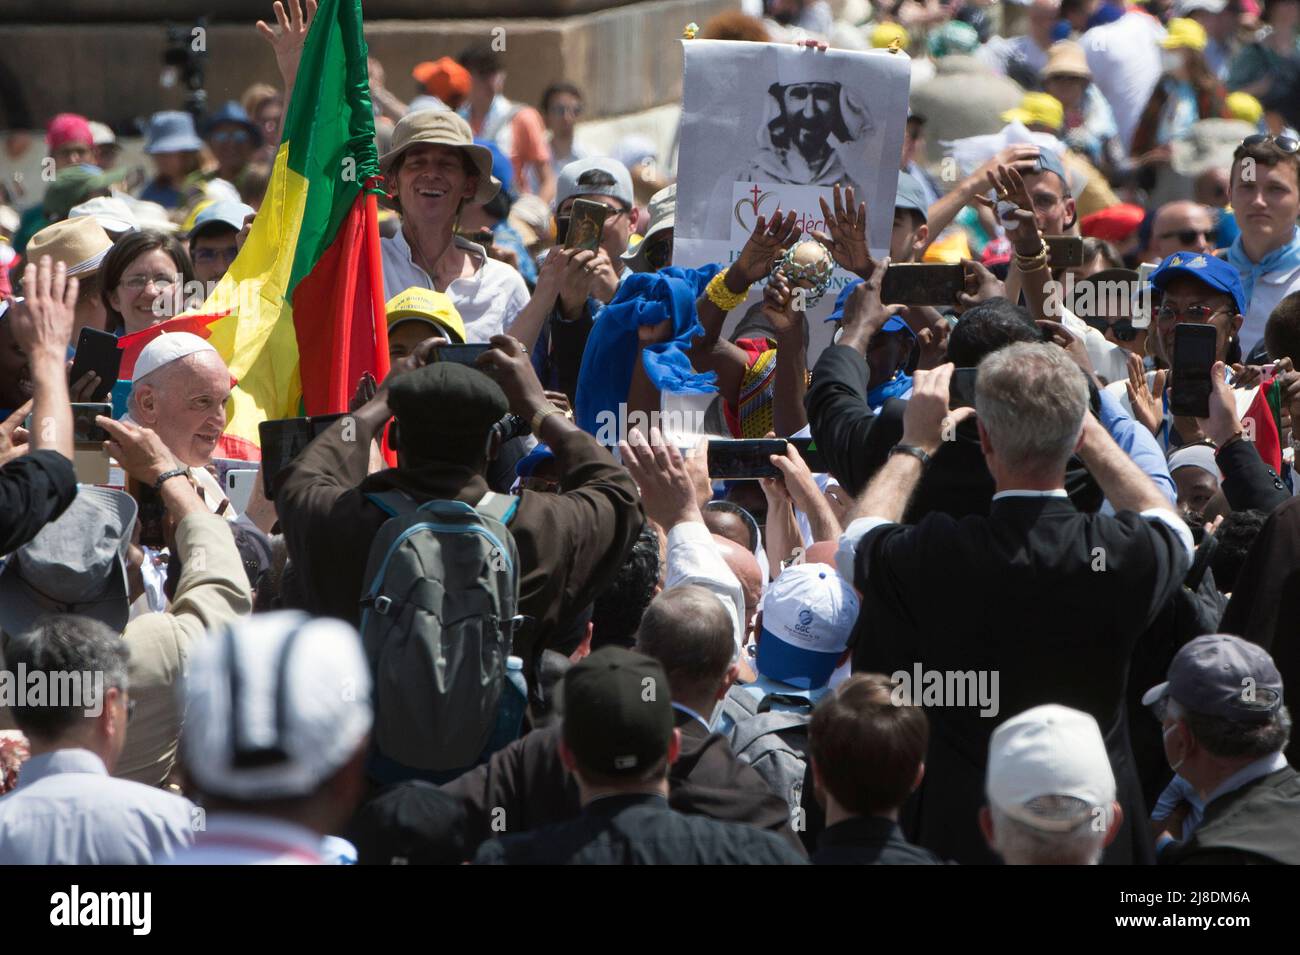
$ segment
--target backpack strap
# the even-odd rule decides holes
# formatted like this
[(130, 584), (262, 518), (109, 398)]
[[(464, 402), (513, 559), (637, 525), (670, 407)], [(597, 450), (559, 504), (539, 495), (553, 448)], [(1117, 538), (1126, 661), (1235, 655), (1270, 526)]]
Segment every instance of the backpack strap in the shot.
[(517, 496), (489, 491), (480, 499), (475, 508), (479, 513), (494, 519), (503, 525), (508, 526), (516, 511), (519, 500)]
[(418, 509), (417, 503), (406, 493), (398, 490), (393, 490), (376, 493), (369, 493), (365, 494), (366, 499), (383, 511), (391, 518), (404, 514), (411, 513)]
[(779, 704), (787, 706), (791, 706), (811, 712), (814, 708), (814, 704), (810, 698), (794, 694), (770, 693), (759, 702), (756, 713), (761, 714), (771, 712), (773, 704)]

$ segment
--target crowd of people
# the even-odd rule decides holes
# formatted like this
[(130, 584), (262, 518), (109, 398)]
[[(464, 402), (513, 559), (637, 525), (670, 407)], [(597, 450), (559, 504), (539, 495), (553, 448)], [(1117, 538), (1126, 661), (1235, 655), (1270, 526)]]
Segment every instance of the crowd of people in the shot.
[[(747, 0), (698, 29), (702, 38), (911, 53), (912, 87), (887, 256), (871, 254), (866, 204), (847, 182), (825, 191), (821, 230), (803, 235), (792, 212), (761, 217), (731, 263), (675, 265), (673, 162), (642, 135), (596, 151), (579, 121), (600, 92), (557, 82), (522, 102), (505, 98), (503, 60), (488, 41), (419, 65), (399, 96), (373, 58), (368, 71), (384, 197), (380, 231), (391, 371), (359, 380), (351, 405), (248, 486), (225, 438), (234, 379), (217, 346), (183, 330), (150, 339), (121, 381), (72, 371), (86, 330), (121, 337), (157, 326), (227, 273), (260, 210), (314, 4), (287, 0), (261, 24), (284, 88), (258, 84), (204, 116), (161, 110), (144, 123), (146, 176), (120, 166), (114, 130), (72, 111), (49, 118), (44, 140), (56, 174), (38, 204), (0, 212), (0, 864), (232, 863), (1300, 864), (1300, 785), (1284, 685), (1300, 685), (1300, 516), (1295, 468), (1300, 392), (1300, 0), (1002, 0)], [(884, 299), (890, 267), (918, 262), (959, 267), (964, 287), (937, 306)], [(832, 345), (810, 347), (806, 258), (820, 254), (851, 278), (834, 303)], [(710, 449), (761, 438), (812, 439), (758, 461), (767, 477), (717, 473)], [(657, 417), (678, 394), (706, 392), (712, 404), (688, 440)], [(566, 241), (595, 203), (604, 224), (586, 247)], [(1049, 251), (1059, 237), (1080, 238), (1081, 258), (1061, 263)], [(1195, 414), (1181, 388), (1208, 380)], [(1200, 358), (1183, 349), (1189, 327), (1206, 343)], [(989, 113), (980, 91), (1018, 103)]]

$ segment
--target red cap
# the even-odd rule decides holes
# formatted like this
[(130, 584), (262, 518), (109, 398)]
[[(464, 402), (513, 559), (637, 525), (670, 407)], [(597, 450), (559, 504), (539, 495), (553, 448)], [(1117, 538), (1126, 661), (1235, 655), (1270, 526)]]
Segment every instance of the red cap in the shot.
[(1123, 242), (1134, 234), (1140, 226), (1145, 216), (1145, 210), (1141, 207), (1133, 204), (1119, 203), (1084, 217), (1080, 223), (1082, 234), (1086, 237), (1091, 237), (1113, 242)]
[(987, 267), (991, 267), (1008, 264), (1012, 256), (1013, 248), (1009, 239), (1004, 236), (998, 236), (988, 242), (981, 253), (981, 263)]
[(457, 106), (469, 95), (471, 82), (469, 72), (462, 66), (450, 57), (445, 56), (437, 60), (422, 62), (415, 67), (412, 73), (413, 78), (424, 85), (428, 92), (453, 108)]
[(61, 113), (52, 118), (47, 127), (47, 149), (52, 153), (71, 143), (80, 143), (88, 148), (93, 146), (93, 135), (88, 120), (81, 115), (70, 113)]

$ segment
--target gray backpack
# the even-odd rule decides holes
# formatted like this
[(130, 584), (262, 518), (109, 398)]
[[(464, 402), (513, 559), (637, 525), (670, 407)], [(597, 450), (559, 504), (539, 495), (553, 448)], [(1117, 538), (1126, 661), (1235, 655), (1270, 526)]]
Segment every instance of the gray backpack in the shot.
[[(793, 819), (802, 806), (808, 747), (808, 725), (811, 720), (813, 703), (802, 697), (771, 694), (759, 701), (747, 693), (732, 691), (724, 702), (725, 711), (737, 722), (731, 733), (730, 742), (733, 750), (741, 760), (748, 762), (778, 795), (786, 800)], [(770, 706), (777, 701), (802, 707), (799, 711), (773, 711)]]
[(428, 771), (446, 771), (473, 765), (485, 749), (494, 728), (515, 626), (519, 590), (518, 551), (507, 525), (519, 499), (489, 492), (475, 508), (455, 500), (433, 500), (420, 505), (400, 491), (366, 496), (392, 517), (382, 526), (370, 548), (362, 606), (361, 635), (374, 682), (374, 742), (380, 753), (407, 766)]

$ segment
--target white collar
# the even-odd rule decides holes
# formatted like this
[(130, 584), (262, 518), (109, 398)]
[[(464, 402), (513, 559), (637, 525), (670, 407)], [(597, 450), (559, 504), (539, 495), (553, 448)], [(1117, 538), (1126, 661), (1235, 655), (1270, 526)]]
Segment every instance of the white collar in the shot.
[(996, 493), (993, 497), (993, 501), (1011, 497), (1024, 498), (1055, 498), (1068, 499), (1068, 492), (1062, 488), (1057, 489), (1044, 490), (1012, 489)]

